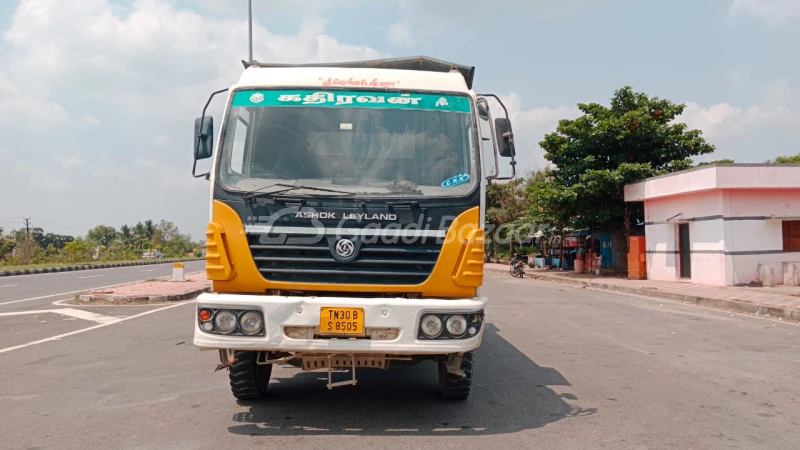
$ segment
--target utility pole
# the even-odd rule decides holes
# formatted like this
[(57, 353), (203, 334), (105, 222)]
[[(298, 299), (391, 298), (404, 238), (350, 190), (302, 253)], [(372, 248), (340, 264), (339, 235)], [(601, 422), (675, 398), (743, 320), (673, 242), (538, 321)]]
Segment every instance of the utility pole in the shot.
[(25, 222), (26, 234), (26, 238), (29, 239), (30, 239), (30, 222), (31, 218), (26, 218), (22, 217)]
[(249, 45), (249, 62), (252, 63), (253, 59), (253, 49), (252, 26), (252, 0), (248, 0), (248, 23)]

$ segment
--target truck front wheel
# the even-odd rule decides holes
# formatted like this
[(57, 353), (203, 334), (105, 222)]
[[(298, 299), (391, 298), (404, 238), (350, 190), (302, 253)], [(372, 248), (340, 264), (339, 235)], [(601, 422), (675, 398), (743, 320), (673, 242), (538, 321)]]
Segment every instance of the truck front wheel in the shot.
[(234, 397), (240, 400), (254, 400), (263, 399), (266, 395), (269, 382), (271, 376), (272, 368), (272, 364), (257, 364), (258, 352), (250, 351), (241, 351), (236, 353), (236, 361), (229, 367), (229, 377), (231, 389)]
[(461, 365), (461, 369), (464, 373), (463, 377), (456, 374), (449, 373), (447, 370), (447, 365), (446, 361), (440, 361), (438, 366), (440, 386), (442, 396), (446, 399), (453, 400), (463, 400), (469, 397), (471, 389), (473, 368), (473, 352), (468, 352), (463, 354)]

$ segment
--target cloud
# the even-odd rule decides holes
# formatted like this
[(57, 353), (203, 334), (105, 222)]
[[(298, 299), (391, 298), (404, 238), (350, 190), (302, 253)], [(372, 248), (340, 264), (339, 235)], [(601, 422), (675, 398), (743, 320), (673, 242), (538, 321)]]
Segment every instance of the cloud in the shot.
[(686, 108), (684, 112), (677, 120), (687, 124), (690, 128), (702, 130), (706, 138), (711, 141), (727, 142), (748, 135), (754, 135), (763, 133), (773, 135), (777, 132), (800, 133), (800, 114), (793, 108), (796, 104), (793, 88), (784, 78), (763, 84), (761, 99), (757, 104), (746, 107), (732, 105), (731, 103), (723, 102), (707, 106), (703, 106), (696, 102), (686, 102)]
[(152, 137), (152, 143), (156, 145), (164, 145), (170, 142), (170, 137), (166, 135), (162, 134), (158, 134), (153, 136)]
[(96, 126), (100, 124), (100, 119), (97, 117), (93, 115), (86, 113), (84, 113), (79, 116), (79, 122), (85, 125), (92, 126)]
[(76, 156), (59, 156), (58, 159), (59, 162), (64, 168), (69, 169), (77, 166), (83, 163), (82, 159)]
[(747, 108), (740, 108), (727, 103), (721, 103), (705, 107), (693, 102), (686, 102), (686, 108), (683, 115), (677, 119), (681, 122), (686, 123), (691, 129), (700, 129), (708, 140), (730, 140), (756, 131), (761, 132), (767, 132), (771, 129), (789, 129), (800, 126), (800, 116), (788, 107), (782, 106), (755, 105)]
[[(246, 2), (205, 2), (231, 8), (231, 14), (211, 16), (177, 6), (179, 2), (168, 0), (134, 0), (126, 4), (113, 0), (21, 0), (4, 30), (0, 62), (0, 128), (14, 130), (3, 143), (9, 146), (30, 146), (32, 151), (15, 157), (16, 166), (0, 164), (0, 192), (8, 189), (23, 181), (40, 190), (70, 189), (59, 197), (59, 204), (87, 205), (92, 202), (105, 202), (102, 210), (87, 208), (68, 226), (88, 229), (97, 223), (132, 221), (132, 210), (154, 217), (159, 214), (191, 233), (201, 237), (207, 217), (208, 183), (191, 177), (191, 132), (193, 119), (198, 116), (210, 92), (232, 85), (242, 73), (241, 59), (247, 58)], [(254, 57), (259, 60), (282, 62), (317, 62), (374, 58), (382, 56), (373, 47), (343, 43), (326, 33), (326, 20), (303, 17), (295, 33), (275, 33), (254, 21)], [(60, 149), (81, 149), (82, 171), (90, 176), (66, 180), (46, 172), (37, 162), (40, 157), (54, 160), (61, 171), (77, 162), (70, 159), (58, 160), (56, 152), (43, 143), (57, 139)], [(56, 231), (65, 224), (55, 216), (56, 205), (10, 198), (3, 206), (12, 214), (22, 212), (42, 218), (41, 225)], [(208, 112), (219, 115), (224, 97), (218, 96)], [(169, 193), (169, 203), (153, 204), (152, 197)], [(254, 2), (254, 14), (265, 9), (263, 2)], [(234, 10), (233, 3), (244, 4), (243, 15)], [(53, 126), (69, 126), (65, 133)]]
[(5, 156), (8, 152), (8, 147), (3, 145), (0, 145), (0, 157), (1, 157)]
[(402, 37), (409, 36), (414, 38), (414, 45), (420, 44), (430, 51), (437, 51), (432, 43), (438, 38), (442, 39), (455, 35), (463, 38), (466, 34), (488, 33), (496, 34), (496, 23), (500, 23), (509, 15), (520, 16), (536, 20), (555, 19), (569, 14), (587, 10), (597, 6), (606, 6), (619, 0), (512, 0), (498, 3), (487, 8), (487, 3), (483, 0), (397, 0), (396, 4), (400, 7), (402, 19), (390, 27), (388, 38), (389, 42), (396, 45), (405, 42)]
[[(254, 0), (252, 4), (253, 16), (257, 18), (261, 13), (274, 14), (278, 13), (282, 15), (305, 16), (311, 11), (320, 14), (328, 10), (343, 7), (342, 2), (335, 2), (315, 0)], [(247, 17), (248, 10), (246, 1), (214, 0), (187, 0), (186, 3), (208, 13), (232, 17)], [(360, 3), (366, 0), (348, 0), (347, 6)]]
[[(9, 47), (9, 71), (15, 87), (46, 94), (69, 88), (100, 103), (111, 101), (121, 106), (118, 112), (132, 116), (149, 115), (153, 118), (173, 121), (196, 115), (202, 100), (212, 91), (233, 83), (242, 71), (241, 60), (247, 56), (247, 22), (243, 19), (220, 19), (202, 16), (195, 11), (178, 9), (166, 1), (140, 0), (133, 3), (128, 11), (120, 12), (107, 0), (88, 0), (64, 2), (59, 0), (22, 0), (4, 37)], [(259, 37), (254, 44), (254, 58), (261, 60), (287, 62), (344, 60), (375, 57), (380, 54), (370, 47), (344, 44), (324, 34), (326, 21), (312, 18), (303, 21), (298, 34), (291, 36), (272, 33), (255, 22), (253, 33)]]
[[(561, 119), (573, 119), (579, 117), (581, 113), (577, 106), (569, 106), (563, 105), (554, 107), (536, 106), (524, 110), (522, 100), (517, 93), (513, 92), (499, 97), (507, 109), (512, 124), (515, 140), (517, 167), (518, 172), (544, 168), (550, 164), (544, 157), (544, 151), (538, 144), (547, 133), (553, 132)], [(502, 117), (504, 113), (500, 106), (491, 98), (490, 104), (493, 117)]]
[(56, 175), (50, 173), (41, 167), (27, 164), (16, 164), (13, 168), (14, 173), (22, 174), (28, 176), (29, 185), (32, 190), (40, 191), (57, 192), (68, 190), (72, 187), (68, 181)]
[[(560, 15), (599, 5), (607, 5), (609, 0), (562, 0), (558, 1), (548, 0), (513, 0), (503, 3), (501, 8), (504, 14), (523, 14), (536, 17)], [(442, 16), (473, 21), (483, 21), (483, 16), (474, 12), (485, 10), (487, 3), (483, 0), (439, 0), (435, 1), (423, 0), (401, 0), (401, 5), (408, 11), (419, 13), (432, 13)]]
[(776, 25), (785, 23), (794, 20), (800, 19), (800, 1), (796, 0), (733, 0), (729, 10), (729, 14), (734, 17), (741, 14), (754, 16), (766, 21), (771, 24)]
[(408, 22), (404, 21), (400, 21), (390, 26), (388, 30), (388, 41), (392, 44), (407, 47), (413, 46), (415, 42), (414, 41), (411, 28)]
[[(703, 105), (697, 102), (686, 102), (686, 111), (676, 120), (688, 125), (690, 129), (700, 129), (707, 140), (718, 147), (715, 154), (701, 157), (697, 160), (732, 158), (740, 162), (758, 162), (782, 154), (797, 154), (795, 144), (800, 137), (800, 114), (791, 106), (794, 98), (792, 87), (784, 80), (778, 80), (764, 85), (762, 101), (755, 105), (744, 107), (725, 102), (708, 105)], [(512, 92), (500, 97), (508, 110), (514, 132), (517, 152), (518, 172), (545, 167), (550, 163), (544, 159), (544, 151), (538, 144), (546, 134), (555, 130), (560, 119), (575, 119), (582, 114), (576, 106), (558, 106), (554, 107), (536, 106), (526, 109), (519, 95)], [(491, 100), (492, 114), (496, 117), (502, 115), (502, 109)]]
[(763, 91), (764, 102), (769, 105), (775, 106), (791, 104), (794, 102), (794, 91), (786, 79), (781, 79), (765, 84)]
[(159, 166), (156, 162), (148, 159), (142, 158), (136, 158), (134, 161), (134, 167), (137, 168), (151, 168)]
[(55, 103), (40, 97), (28, 95), (11, 79), (6, 72), (0, 69), (0, 128), (20, 129), (27, 131), (40, 131), (53, 124), (63, 124), (68, 123), (68, 116), (62, 107)]

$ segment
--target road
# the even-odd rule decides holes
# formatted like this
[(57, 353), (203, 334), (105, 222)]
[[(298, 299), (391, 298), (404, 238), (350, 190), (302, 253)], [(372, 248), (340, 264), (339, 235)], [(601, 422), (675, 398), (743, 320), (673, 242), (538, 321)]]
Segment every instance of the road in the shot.
[[(486, 276), (486, 289), (492, 296), (483, 348), (477, 354), (473, 395), (464, 403), (448, 403), (437, 399), (436, 370), (432, 364), (379, 372), (359, 372), (359, 385), (326, 390), (323, 373), (304, 373), (281, 366), (274, 371), (270, 400), (260, 403), (237, 403), (229, 393), (226, 371), (213, 373), (217, 354), (197, 351), (191, 344), (194, 303), (137, 307), (135, 313), (120, 312), (127, 307), (81, 308), (105, 316), (126, 315), (131, 319), (109, 325), (76, 318), (87, 331), (0, 354), (0, 430), (4, 448), (23, 449), (46, 448), (206, 449), (235, 448), (366, 449), (381, 448), (492, 449), (662, 449), (799, 448), (800, 431), (800, 326), (651, 299), (589, 290), (495, 274)], [(29, 326), (61, 333), (51, 321)], [(6, 326), (11, 317), (0, 317), (0, 329)]]
[[(173, 264), (156, 264), (150, 265), (40, 274), (13, 276), (0, 278), (0, 313), (16, 311), (25, 311), (50, 307), (54, 301), (72, 297), (76, 292), (103, 287), (167, 276), (171, 275)], [(205, 261), (191, 261), (184, 264), (186, 273), (203, 270)]]

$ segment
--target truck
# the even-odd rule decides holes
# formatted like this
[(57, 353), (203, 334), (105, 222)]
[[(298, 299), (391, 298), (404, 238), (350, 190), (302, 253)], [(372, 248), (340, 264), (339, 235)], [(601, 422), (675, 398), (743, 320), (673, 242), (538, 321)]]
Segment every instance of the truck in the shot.
[[(357, 384), (357, 371), (388, 369), (390, 365), (436, 363), (441, 397), (460, 401), (469, 397), (477, 352), (486, 329), (487, 296), (481, 291), (484, 275), (486, 185), (515, 177), (515, 146), (507, 109), (495, 94), (476, 94), (473, 89), (474, 67), (423, 56), (334, 63), (284, 64), (243, 61), (244, 71), (234, 85), (211, 94), (195, 124), (193, 177), (209, 179), (210, 215), (206, 233), (205, 273), (212, 287), (196, 299), (193, 344), (201, 350), (219, 351), (217, 370), (228, 370), (231, 392), (236, 399), (255, 400), (266, 398), (273, 366), (279, 364), (327, 373), (327, 388)], [(213, 118), (205, 113), (214, 95), (227, 93), (219, 132), (215, 135)], [(500, 177), (500, 161), (508, 161), (511, 176)], [(198, 161), (210, 159), (209, 172), (198, 173)], [(494, 119), (489, 99), (499, 104), (503, 112)]]

